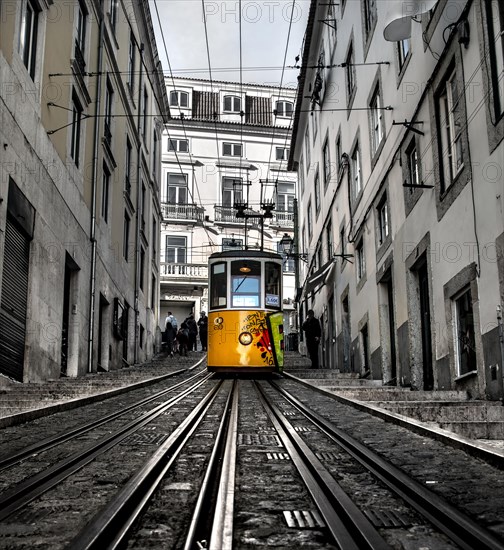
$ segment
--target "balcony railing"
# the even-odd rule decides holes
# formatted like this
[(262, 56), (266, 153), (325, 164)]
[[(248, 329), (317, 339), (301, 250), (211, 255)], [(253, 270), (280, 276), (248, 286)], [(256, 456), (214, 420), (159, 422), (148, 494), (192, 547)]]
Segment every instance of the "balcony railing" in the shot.
[(203, 221), (204, 217), (204, 208), (193, 204), (167, 204), (165, 203), (161, 205), (164, 220), (176, 220)]
[(286, 211), (273, 211), (273, 217), (270, 222), (270, 225), (285, 228), (294, 228), (294, 213)]
[(199, 281), (199, 282), (208, 280), (208, 266), (205, 264), (170, 263), (169, 263), (161, 262), (160, 267), (160, 271), (162, 280), (166, 281), (170, 279), (175, 280)]
[[(227, 223), (231, 224), (244, 225), (246, 221), (245, 217), (237, 217), (236, 214), (237, 212), (235, 208), (228, 206), (221, 206), (215, 205), (215, 223)], [(247, 220), (247, 224), (250, 227), (258, 227), (258, 218), (252, 218)], [(247, 214), (247, 211), (244, 212)]]

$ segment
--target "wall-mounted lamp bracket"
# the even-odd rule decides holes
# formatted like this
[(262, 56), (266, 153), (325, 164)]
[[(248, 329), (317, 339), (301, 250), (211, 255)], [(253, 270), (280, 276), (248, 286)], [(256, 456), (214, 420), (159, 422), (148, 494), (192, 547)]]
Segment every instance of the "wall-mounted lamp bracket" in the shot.
[(415, 133), (424, 137), (425, 133), (413, 127), (414, 124), (423, 124), (423, 121), (407, 121), (406, 119), (402, 122), (396, 122), (394, 119), (392, 125), (401, 125), (405, 127)]

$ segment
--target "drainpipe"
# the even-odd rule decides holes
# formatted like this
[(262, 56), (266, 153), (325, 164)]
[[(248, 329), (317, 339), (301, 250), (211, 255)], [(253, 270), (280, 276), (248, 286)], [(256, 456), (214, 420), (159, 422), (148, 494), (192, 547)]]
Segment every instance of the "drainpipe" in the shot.
[(499, 304), (496, 309), (497, 311), (497, 318), (499, 338), (500, 343), (501, 361), (501, 373), (504, 373), (504, 329), (502, 311), (502, 306)]
[(301, 303), (296, 300), (300, 283), (300, 276), (299, 272), (300, 262), (299, 249), (298, 204), (298, 199), (294, 197), (293, 204), (294, 240), (294, 254), (295, 290), (295, 305), (296, 309), (295, 320), (295, 328), (298, 335), (298, 352), (299, 350), (299, 345), (302, 335), (302, 331), (300, 327), (300, 321)]
[(135, 316), (134, 349), (134, 364), (138, 363), (139, 326), (139, 294), (140, 272), (140, 250), (142, 214), (141, 207), (143, 212), (145, 207), (142, 203), (141, 166), (141, 161), (142, 143), (143, 137), (140, 132), (142, 117), (143, 94), (142, 89), (143, 65), (144, 44), (140, 43), (140, 54), (139, 67), (140, 69), (138, 87), (138, 98), (137, 103), (138, 107), (137, 118), (137, 189), (135, 251), (135, 300), (134, 298)]
[(94, 323), (96, 283), (96, 258), (97, 254), (96, 231), (97, 184), (97, 180), (99, 143), (99, 130), (101, 102), (101, 88), (102, 78), (101, 76), (102, 68), (104, 33), (104, 26), (103, 9), (100, 8), (99, 14), (100, 18), (100, 24), (97, 57), (97, 71), (95, 110), (95, 119), (93, 145), (92, 180), (91, 218), (90, 231), (91, 255), (90, 290), (89, 313), (88, 338), (88, 361), (87, 372), (93, 372)]

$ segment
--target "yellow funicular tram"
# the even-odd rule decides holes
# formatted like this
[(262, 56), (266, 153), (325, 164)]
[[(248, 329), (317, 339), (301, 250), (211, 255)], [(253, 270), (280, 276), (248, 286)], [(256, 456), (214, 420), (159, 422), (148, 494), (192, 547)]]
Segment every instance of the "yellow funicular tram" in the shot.
[(209, 295), (208, 348), (207, 365), (209, 371), (226, 372), (281, 372), (283, 368), (284, 345), (283, 334), (282, 290), (282, 256), (273, 252), (254, 250), (237, 250), (214, 253), (209, 258)]

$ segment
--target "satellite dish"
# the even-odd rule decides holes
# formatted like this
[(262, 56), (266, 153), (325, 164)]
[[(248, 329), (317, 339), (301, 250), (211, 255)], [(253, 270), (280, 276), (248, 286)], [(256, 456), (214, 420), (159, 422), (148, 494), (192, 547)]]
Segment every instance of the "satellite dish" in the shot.
[(437, 0), (415, 0), (406, 2), (399, 0), (388, 0), (388, 7), (385, 19), (386, 23), (384, 30), (384, 38), (388, 41), (399, 41), (407, 39), (411, 37), (411, 24), (412, 18), (423, 13), (427, 12), (436, 5)]

